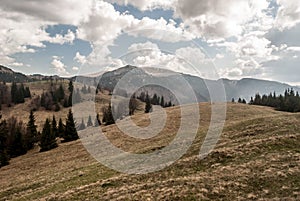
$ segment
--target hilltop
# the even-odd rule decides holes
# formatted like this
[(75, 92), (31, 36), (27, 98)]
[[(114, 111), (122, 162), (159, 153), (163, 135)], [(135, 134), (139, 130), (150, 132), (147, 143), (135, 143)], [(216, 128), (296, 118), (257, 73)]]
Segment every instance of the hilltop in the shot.
[[(202, 160), (198, 159), (199, 149), (209, 125), (211, 104), (200, 103), (201, 116), (200, 127), (195, 141), (186, 154), (174, 164), (163, 170), (145, 175), (129, 175), (118, 173), (103, 166), (93, 159), (86, 151), (79, 140), (75, 142), (60, 144), (58, 148), (44, 153), (38, 153), (37, 148), (24, 156), (12, 159), (10, 165), (0, 169), (0, 200), (147, 200), (235, 200), (299, 200), (300, 196), (300, 149), (300, 114), (293, 114), (276, 111), (271, 108), (228, 103), (226, 122), (223, 133), (214, 151), (206, 158)], [(157, 137), (146, 140), (137, 141), (123, 134), (113, 125), (102, 128), (112, 143), (125, 150), (135, 153), (147, 153), (165, 146), (172, 140), (176, 131), (176, 126), (167, 124), (165, 129)], [(179, 107), (167, 108), (169, 122), (179, 122)], [(138, 114), (132, 117), (137, 125), (144, 126), (148, 125), (148, 116), (144, 114)]]

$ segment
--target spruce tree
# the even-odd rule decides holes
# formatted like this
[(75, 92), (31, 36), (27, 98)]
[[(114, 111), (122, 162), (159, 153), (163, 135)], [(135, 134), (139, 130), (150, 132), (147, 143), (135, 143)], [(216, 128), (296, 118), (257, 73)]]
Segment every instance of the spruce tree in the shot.
[(68, 89), (70, 93), (73, 93), (74, 88), (73, 83), (73, 81), (71, 79), (69, 83)]
[(87, 127), (92, 127), (93, 125), (92, 119), (90, 115), (89, 114), (87, 125)]
[(165, 105), (164, 101), (164, 97), (162, 96), (160, 101), (162, 101), (160, 103), (161, 107), (164, 107)]
[(70, 109), (67, 117), (65, 131), (63, 137), (64, 138), (64, 142), (68, 142), (73, 141), (79, 139), (78, 132), (77, 134), (76, 126), (71, 109)]
[(100, 117), (101, 116), (97, 113), (94, 125), (96, 126), (94, 127), (97, 127), (101, 125)]
[(9, 158), (7, 152), (7, 143), (8, 131), (6, 121), (1, 121), (0, 124), (0, 167), (2, 167), (9, 164)]
[(147, 93), (145, 100), (146, 103), (145, 108), (145, 113), (147, 113), (151, 112), (152, 108), (151, 102), (148, 94)]
[(40, 148), (41, 146), (40, 152), (42, 152), (50, 150), (57, 147), (58, 146), (56, 140), (54, 133), (51, 130), (50, 120), (47, 118), (45, 123), (43, 129), (41, 137)]
[(65, 130), (65, 125), (63, 123), (61, 117), (59, 120), (58, 126), (58, 130), (57, 134), (58, 132), (58, 137), (63, 137)]
[(114, 117), (113, 117), (111, 104), (108, 105), (110, 106), (103, 108), (103, 118), (102, 122), (105, 122), (106, 125), (110, 125), (115, 123)]
[(57, 125), (57, 124), (54, 114), (52, 120), (51, 125), (51, 129), (53, 133), (55, 136), (55, 137), (59, 137)]
[(11, 88), (11, 98), (13, 103), (16, 104), (17, 102), (17, 94), (18, 96), (17, 92), (18, 94), (17, 90), (18, 92), (17, 84), (14, 82), (13, 82)]
[(81, 130), (84, 130), (86, 128), (83, 117), (82, 120), (82, 121), (78, 128), (79, 132)]
[(31, 110), (29, 117), (29, 120), (27, 124), (26, 135), (26, 145), (28, 150), (29, 150), (33, 148), (34, 144), (38, 142), (38, 138), (37, 127), (35, 124), (35, 119), (33, 111)]

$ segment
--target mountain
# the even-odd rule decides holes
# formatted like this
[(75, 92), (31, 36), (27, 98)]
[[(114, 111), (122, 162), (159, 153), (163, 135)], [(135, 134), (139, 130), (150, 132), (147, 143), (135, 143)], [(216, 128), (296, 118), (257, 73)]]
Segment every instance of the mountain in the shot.
[(12, 81), (19, 82), (27, 82), (34, 81), (31, 78), (21, 73), (15, 72), (12, 70), (8, 68), (1, 65), (0, 66), (0, 80), (3, 82), (14, 82)]
[(15, 82), (20, 83), (38, 81), (44, 80), (48, 80), (53, 79), (51, 80), (56, 80), (65, 79), (56, 75), (52, 76), (47, 76), (39, 74), (27, 75), (24, 74), (19, 72), (16, 72), (9, 68), (4, 66), (0, 65), (0, 81), (5, 82)]
[[(89, 83), (92, 83), (91, 79), (93, 79), (93, 84), (96, 79), (101, 88), (113, 91), (115, 87), (127, 73), (126, 82), (124, 86), (119, 86), (119, 91), (127, 91), (131, 92), (137, 86), (148, 85), (138, 90), (137, 94), (147, 91), (152, 96), (156, 92), (159, 96), (163, 95), (174, 102), (174, 97), (171, 92), (171, 91), (159, 86), (165, 86), (183, 96), (188, 96), (186, 89), (181, 85), (185, 83), (182, 78), (191, 86), (194, 91), (199, 102), (206, 102), (211, 100), (210, 95), (215, 94), (215, 95), (222, 94), (221, 90), (224, 86), (227, 101), (231, 101), (232, 98), (236, 99), (243, 98), (249, 101), (251, 97), (258, 93), (261, 94), (268, 94), (271, 92), (276, 92), (276, 94), (283, 94), (286, 89), (293, 88), (297, 91), (300, 91), (300, 87), (294, 87), (287, 84), (272, 81), (247, 78), (239, 80), (232, 80), (226, 79), (212, 80), (204, 79), (199, 77), (186, 74), (176, 73), (168, 70), (166, 71), (161, 69), (147, 68), (139, 68), (132, 66), (126, 66), (116, 70), (104, 73), (99, 78), (88, 78), (87, 77), (84, 82), (88, 82), (86, 79), (90, 79)], [(222, 97), (217, 97), (213, 100), (222, 100)], [(152, 83), (154, 84), (147, 85), (147, 83)]]
[[(97, 77), (78, 76), (71, 78), (78, 82), (85, 83), (88, 85), (96, 85), (96, 82), (103, 89), (113, 91), (116, 85), (127, 75), (126, 81), (116, 92), (120, 92), (120, 95), (124, 95), (124, 90), (131, 93), (136, 92), (137, 95), (143, 92), (148, 92), (151, 96), (155, 93), (160, 96), (164, 96), (166, 102), (170, 100), (175, 103), (177, 101), (174, 96), (173, 92), (180, 94), (180, 98), (187, 102), (191, 101), (189, 96), (191, 93), (187, 91), (186, 87), (183, 87), (185, 81), (189, 84), (194, 91), (198, 102), (206, 102), (211, 100), (210, 95), (215, 94), (222, 94), (221, 89), (224, 87), (226, 94), (226, 100), (230, 102), (232, 98), (236, 99), (241, 98), (248, 100), (257, 93), (264, 94), (276, 92), (276, 94), (283, 94), (286, 89), (293, 88), (297, 91), (300, 91), (300, 87), (294, 87), (287, 84), (272, 81), (247, 78), (239, 80), (232, 80), (226, 79), (212, 80), (204, 79), (199, 77), (186, 74), (178, 73), (168, 70), (153, 68), (139, 68), (128, 64), (127, 66), (105, 73)], [(63, 78), (56, 76), (47, 76), (39, 74), (27, 75), (14, 71), (4, 66), (0, 66), (0, 81), (5, 82), (28, 82), (53, 79), (54, 80)], [(143, 86), (148, 85), (144, 87), (136, 89), (136, 86)], [(223, 100), (222, 98), (218, 97), (213, 100)], [(127, 76), (129, 72), (131, 75)]]

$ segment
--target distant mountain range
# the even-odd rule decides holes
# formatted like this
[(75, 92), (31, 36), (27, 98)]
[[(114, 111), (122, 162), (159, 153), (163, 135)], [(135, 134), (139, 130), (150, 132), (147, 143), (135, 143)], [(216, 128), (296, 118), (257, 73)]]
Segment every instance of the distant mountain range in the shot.
[[(98, 83), (101, 88), (112, 91), (120, 80), (129, 73), (132, 73), (132, 76), (128, 76), (126, 83), (126, 89), (120, 86), (121, 91), (129, 91), (137, 86), (142, 86), (148, 83), (152, 83), (152, 84), (138, 90), (138, 94), (146, 90), (151, 96), (155, 93), (160, 96), (164, 96), (167, 101), (171, 100), (174, 102), (174, 97), (170, 91), (158, 86), (161, 85), (166, 86), (167, 88), (178, 92), (183, 98), (188, 96), (186, 89), (182, 85), (183, 82), (182, 77), (191, 86), (194, 91), (199, 102), (206, 102), (211, 100), (210, 97), (213, 93), (217, 93), (223, 85), (226, 92), (226, 100), (230, 102), (232, 98), (236, 99), (241, 98), (248, 100), (257, 93), (264, 94), (268, 94), (271, 92), (275, 92), (278, 94), (283, 94), (286, 89), (290, 88), (294, 88), (295, 90), (300, 92), (300, 88), (291, 86), (287, 84), (271, 81), (247, 78), (239, 80), (220, 79), (218, 80), (210, 80), (190, 75), (172, 72), (173, 71), (150, 68), (139, 68), (129, 65), (113, 71), (107, 72), (98, 77), (78, 76), (71, 78), (74, 80), (91, 85)], [(0, 81), (5, 82), (28, 82), (52, 79), (65, 79), (58, 76), (46, 76), (38, 74), (32, 75), (25, 75), (14, 71), (6, 67), (0, 65)]]
[(43, 80), (54, 79), (64, 79), (57, 76), (47, 76), (39, 74), (30, 75), (26, 75), (22, 73), (16, 72), (7, 67), (0, 65), (0, 81), (3, 82), (14, 82), (21, 83), (37, 81)]

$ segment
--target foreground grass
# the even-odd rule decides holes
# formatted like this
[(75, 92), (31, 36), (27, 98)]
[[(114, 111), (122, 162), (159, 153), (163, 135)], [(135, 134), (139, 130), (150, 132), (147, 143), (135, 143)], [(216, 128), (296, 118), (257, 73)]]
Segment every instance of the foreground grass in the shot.
[[(38, 153), (37, 149), (24, 156), (13, 159), (10, 165), (0, 169), (0, 200), (150, 200), (300, 200), (300, 115), (278, 112), (268, 108), (235, 104), (229, 104), (226, 123), (223, 134), (215, 150), (206, 158), (202, 160), (198, 159), (199, 150), (209, 124), (210, 114), (210, 104), (200, 104), (201, 120), (197, 138), (187, 153), (178, 161), (166, 169), (146, 175), (126, 175), (115, 172), (99, 164), (88, 154), (79, 141), (59, 145), (57, 149), (44, 153)], [(165, 146), (172, 140), (177, 126), (167, 125), (165, 129), (155, 138), (148, 140), (135, 140), (125, 136), (114, 126), (104, 127), (104, 131), (112, 142), (124, 150), (136, 153), (147, 153)], [(167, 111), (170, 122), (178, 121), (179, 108), (172, 108)], [(141, 115), (134, 121), (141, 126), (148, 123), (147, 118)]]

